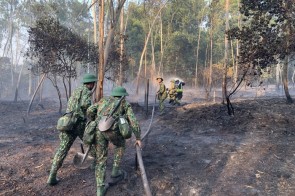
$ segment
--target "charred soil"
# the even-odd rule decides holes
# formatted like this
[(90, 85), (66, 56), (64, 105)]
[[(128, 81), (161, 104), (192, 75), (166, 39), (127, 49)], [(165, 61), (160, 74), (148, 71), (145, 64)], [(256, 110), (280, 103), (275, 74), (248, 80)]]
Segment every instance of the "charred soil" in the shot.
[[(153, 195), (183, 196), (207, 195), (295, 195), (295, 152), (295, 134), (294, 130), (295, 120), (295, 104), (286, 104), (284, 99), (273, 99), (238, 101), (234, 102), (235, 116), (228, 116), (225, 105), (219, 104), (195, 103), (166, 108), (166, 115), (158, 115), (156, 110), (151, 132), (144, 142), (142, 151), (145, 168), (151, 189)], [(58, 131), (55, 130), (55, 125), (58, 118), (58, 106), (54, 101), (45, 100), (42, 105), (34, 105), (33, 110), (30, 115), (26, 117), (27, 102), (12, 102), (0, 101), (0, 157), (0, 195), (96, 195), (96, 187), (93, 169), (78, 170), (72, 164), (72, 160), (75, 153), (80, 151), (79, 142), (75, 142), (57, 176), (62, 180), (58, 185), (51, 187), (46, 184), (53, 156), (59, 144)], [(127, 147), (122, 166), (128, 173), (127, 179), (110, 188), (106, 195), (145, 195), (140, 174), (135, 168), (135, 157), (134, 138), (127, 141)], [(150, 115), (146, 118), (144, 109), (137, 104), (133, 104), (135, 113), (140, 122), (143, 134), (146, 130), (150, 121)], [(112, 162), (112, 146), (110, 146), (107, 172), (109, 176)]]

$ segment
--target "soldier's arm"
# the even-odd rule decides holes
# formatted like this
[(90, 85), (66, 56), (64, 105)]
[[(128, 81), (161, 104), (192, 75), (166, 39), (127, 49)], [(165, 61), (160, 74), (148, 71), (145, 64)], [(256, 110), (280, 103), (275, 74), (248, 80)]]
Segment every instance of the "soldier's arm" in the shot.
[(128, 120), (134, 134), (136, 138), (136, 140), (140, 140), (141, 138), (141, 130), (138, 122), (135, 116), (135, 114), (134, 114), (130, 104), (127, 103), (126, 106), (126, 112), (127, 120)]
[(81, 96), (81, 108), (85, 110), (84, 111), (88, 110), (86, 109), (91, 106), (91, 98), (92, 94), (91, 91), (85, 90), (83, 90)]
[(94, 104), (89, 107), (88, 108), (86, 114), (88, 119), (92, 120), (91, 121), (95, 120), (97, 112), (98, 104), (99, 103), (96, 103)]

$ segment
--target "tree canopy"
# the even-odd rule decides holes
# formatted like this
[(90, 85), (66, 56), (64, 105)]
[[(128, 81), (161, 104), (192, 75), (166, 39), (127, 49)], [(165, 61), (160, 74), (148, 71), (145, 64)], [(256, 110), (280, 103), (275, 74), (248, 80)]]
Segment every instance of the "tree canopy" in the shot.
[(58, 20), (48, 17), (44, 17), (37, 20), (35, 27), (30, 27), (29, 31), (29, 42), (30, 46), (27, 52), (28, 57), (35, 60), (32, 69), (35, 73), (50, 73), (61, 76), (66, 77), (76, 77), (77, 73), (76, 70), (77, 62), (89, 63), (94, 64), (98, 62), (97, 54), (97, 48), (94, 44), (90, 44), (85, 40), (66, 27), (62, 26)]
[(271, 0), (267, 1), (261, 0), (254, 1), (246, 0), (242, 0), (240, 11), (244, 15), (241, 30), (237, 27), (228, 32), (231, 38), (236, 38), (240, 40), (240, 62), (246, 64), (250, 63), (254, 65), (263, 68), (277, 63), (295, 52), (295, 38), (292, 36), (295, 29), (294, 13), (295, 9), (294, 2), (287, 0)]

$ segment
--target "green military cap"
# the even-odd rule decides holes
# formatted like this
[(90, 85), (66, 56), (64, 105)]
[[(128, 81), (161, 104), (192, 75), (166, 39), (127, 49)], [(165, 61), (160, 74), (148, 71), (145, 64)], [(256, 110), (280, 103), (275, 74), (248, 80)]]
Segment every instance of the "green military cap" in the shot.
[(111, 96), (115, 96), (113, 97), (118, 96), (128, 96), (129, 95), (124, 87), (119, 86), (117, 87), (116, 87), (112, 90), (111, 95)]
[(161, 79), (163, 82), (163, 78), (159, 76), (155, 79), (158, 80), (156, 79)]
[(87, 73), (87, 75), (86, 73), (83, 77), (83, 81), (84, 85), (85, 83), (89, 83), (96, 82), (97, 81), (97, 77), (95, 75)]

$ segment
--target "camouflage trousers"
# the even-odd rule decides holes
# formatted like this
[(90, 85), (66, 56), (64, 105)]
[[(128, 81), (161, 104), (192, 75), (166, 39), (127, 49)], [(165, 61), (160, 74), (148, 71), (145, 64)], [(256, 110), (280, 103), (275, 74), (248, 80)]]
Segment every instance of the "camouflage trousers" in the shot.
[(165, 108), (165, 104), (164, 103), (165, 99), (159, 99), (159, 112), (162, 113), (163, 113)]
[(100, 187), (104, 185), (105, 178), (106, 174), (106, 167), (108, 151), (108, 145), (110, 141), (114, 146), (114, 153), (113, 168), (116, 167), (120, 168), (120, 164), (125, 151), (125, 139), (120, 135), (119, 131), (111, 131), (101, 132), (97, 129), (95, 140), (96, 161), (95, 172), (97, 187)]
[(62, 132), (59, 134), (60, 142), (59, 148), (57, 150), (53, 159), (51, 170), (51, 172), (55, 172), (56, 173), (60, 167), (61, 167), (66, 156), (76, 138), (78, 137), (82, 140), (85, 127), (85, 122), (83, 121), (78, 121), (77, 126), (75, 126), (74, 130), (66, 132)]

